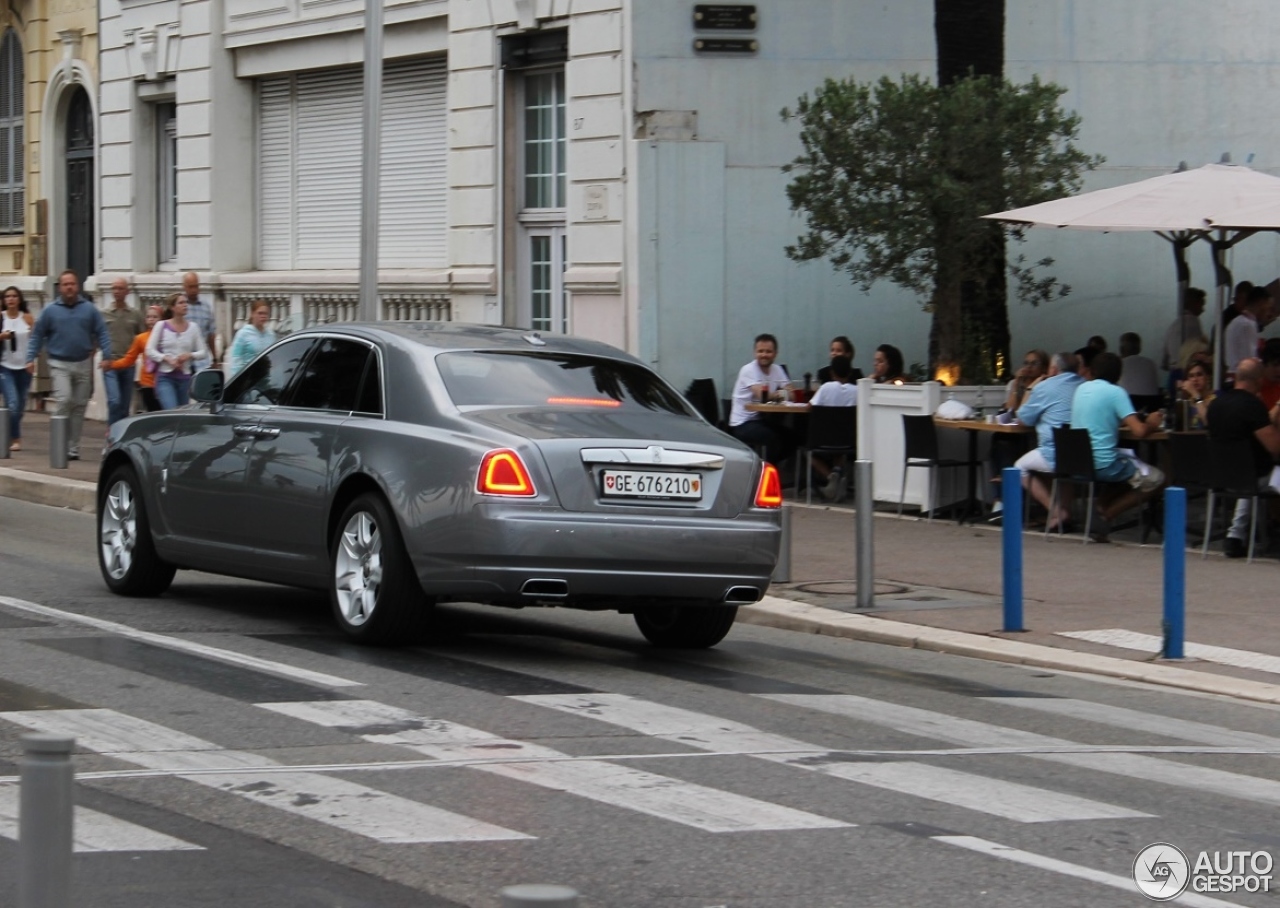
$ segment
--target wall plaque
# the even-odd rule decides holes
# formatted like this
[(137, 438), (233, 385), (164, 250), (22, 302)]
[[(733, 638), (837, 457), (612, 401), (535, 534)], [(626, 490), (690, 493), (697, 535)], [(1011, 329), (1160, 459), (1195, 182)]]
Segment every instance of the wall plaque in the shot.
[(754, 31), (757, 24), (757, 7), (753, 4), (695, 4), (694, 9), (694, 28), (702, 30), (723, 30)]
[(746, 54), (758, 52), (759, 46), (759, 41), (749, 38), (699, 38), (694, 40), (693, 45), (695, 52), (704, 53), (727, 53)]

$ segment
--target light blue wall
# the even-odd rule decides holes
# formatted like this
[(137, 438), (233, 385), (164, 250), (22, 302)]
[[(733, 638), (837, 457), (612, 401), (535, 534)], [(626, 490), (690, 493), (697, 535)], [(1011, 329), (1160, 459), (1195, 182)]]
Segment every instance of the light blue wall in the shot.
[[(908, 363), (925, 360), (929, 320), (917, 299), (884, 282), (863, 293), (825, 263), (795, 264), (781, 250), (803, 227), (788, 209), (780, 167), (799, 153), (796, 126), (782, 123), (777, 112), (829, 76), (865, 79), (934, 70), (933, 0), (758, 0), (760, 52), (753, 56), (694, 56), (691, 5), (681, 0), (637, 0), (632, 4), (635, 110), (696, 110), (699, 133), (693, 143), (721, 143), (725, 165), (723, 181), (683, 182), (639, 189), (639, 224), (660, 222), (660, 213), (643, 209), (675, 194), (689, 210), (723, 204), (723, 262), (685, 253), (678, 264), (698, 291), (696, 304), (724, 314), (722, 332), (654, 329), (645, 335), (654, 346), (643, 350), (677, 384), (706, 374), (728, 382), (750, 355), (750, 339), (761, 330), (779, 335), (782, 361), (797, 375), (823, 364), (829, 337), (847, 333), (858, 347), (857, 365), (867, 369), (874, 346), (887, 341), (902, 347)], [(1087, 178), (1087, 190), (1171, 172), (1182, 159), (1194, 168), (1230, 152), (1238, 164), (1254, 153), (1253, 167), (1280, 175), (1280, 122), (1272, 111), (1280, 82), (1280, 51), (1273, 50), (1280, 5), (1273, 0), (1222, 0), (1212, 5), (1184, 0), (1030, 0), (1006, 5), (1006, 74), (1017, 82), (1036, 74), (1069, 89), (1061, 103), (1083, 115), (1082, 146), (1107, 157), (1107, 165)], [(1028, 348), (1073, 349), (1098, 332), (1116, 346), (1121, 332), (1138, 331), (1152, 351), (1174, 315), (1174, 269), (1169, 245), (1152, 234), (1101, 234), (1034, 230), (1023, 250), (1031, 260), (1047, 255), (1058, 260), (1052, 272), (1074, 289), (1067, 299), (1036, 308), (1009, 301), (1015, 357)], [(1232, 257), (1236, 277), (1266, 283), (1280, 273), (1280, 240), (1268, 233), (1239, 244)], [(679, 292), (677, 273), (668, 269), (664, 282), (648, 291), (651, 317), (676, 309), (662, 297)], [(1208, 248), (1192, 248), (1193, 284), (1213, 289)], [(659, 253), (640, 234), (641, 275), (661, 265), (644, 259)], [(714, 218), (703, 215), (700, 229), (713, 229)], [(718, 281), (724, 299), (710, 298)], [(659, 167), (648, 175), (666, 180)]]

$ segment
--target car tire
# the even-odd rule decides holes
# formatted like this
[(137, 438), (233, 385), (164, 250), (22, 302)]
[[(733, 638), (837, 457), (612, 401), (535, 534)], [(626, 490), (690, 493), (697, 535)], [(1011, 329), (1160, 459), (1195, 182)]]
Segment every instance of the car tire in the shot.
[(635, 622), (641, 632), (648, 641), (658, 647), (684, 649), (701, 649), (713, 647), (724, 638), (734, 623), (738, 606), (713, 604), (709, 605), (672, 605), (652, 606), (639, 609), (633, 614)]
[(378, 494), (366, 493), (354, 499), (344, 510), (337, 524), (331, 544), (330, 598), (335, 619), (345, 634), (358, 642), (372, 644), (405, 644), (418, 642), (427, 630), (431, 615), (431, 603), (424, 595), (405, 548), (396, 520), (385, 500)]
[(154, 597), (169, 589), (177, 569), (158, 556), (151, 533), (145, 503), (137, 475), (132, 466), (122, 464), (114, 469), (100, 489), (97, 512), (98, 558), (104, 582), (115, 593), (128, 596)]

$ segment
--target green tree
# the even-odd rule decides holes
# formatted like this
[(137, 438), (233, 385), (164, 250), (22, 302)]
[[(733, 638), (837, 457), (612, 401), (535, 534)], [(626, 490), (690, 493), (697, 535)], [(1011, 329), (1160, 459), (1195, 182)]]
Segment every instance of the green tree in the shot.
[[(965, 282), (987, 283), (1005, 263), (989, 256), (993, 222), (979, 220), (983, 214), (1044, 201), (1079, 191), (1082, 173), (1103, 161), (1076, 146), (1080, 119), (1057, 103), (1066, 89), (1037, 79), (1018, 85), (986, 76), (970, 76), (941, 87), (918, 75), (904, 75), (896, 81), (886, 77), (874, 83), (830, 79), (781, 115), (799, 122), (803, 153), (783, 169), (794, 176), (786, 189), (792, 210), (801, 213), (808, 229), (785, 252), (797, 262), (826, 258), (864, 290), (882, 278), (920, 294), (933, 319), (930, 349), (931, 366), (962, 371), (967, 379), (989, 378), (972, 342), (966, 344), (966, 316), (962, 291)], [(1065, 294), (1070, 289), (1035, 273), (1021, 257), (1010, 267), (1021, 299), (1034, 304)], [(997, 229), (1020, 242), (1023, 228), (1010, 224)]]

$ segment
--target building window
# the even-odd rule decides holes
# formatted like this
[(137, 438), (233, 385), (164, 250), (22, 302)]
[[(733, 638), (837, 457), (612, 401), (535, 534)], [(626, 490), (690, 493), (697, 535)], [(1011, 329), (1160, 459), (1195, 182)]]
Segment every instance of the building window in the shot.
[(23, 234), (25, 215), (25, 148), (24, 71), (22, 49), (15, 30), (9, 28), (0, 42), (0, 234)]
[(566, 169), (565, 164), (566, 141), (565, 122), (566, 113), (564, 71), (528, 74), (525, 78), (524, 124), (523, 142), (524, 150), (524, 208), (563, 208), (565, 204)]
[(157, 178), (156, 215), (158, 259), (160, 263), (171, 263), (177, 259), (178, 224), (177, 219), (178, 200), (177, 183), (177, 127), (176, 104), (171, 101), (154, 104), (156, 147), (156, 172)]

